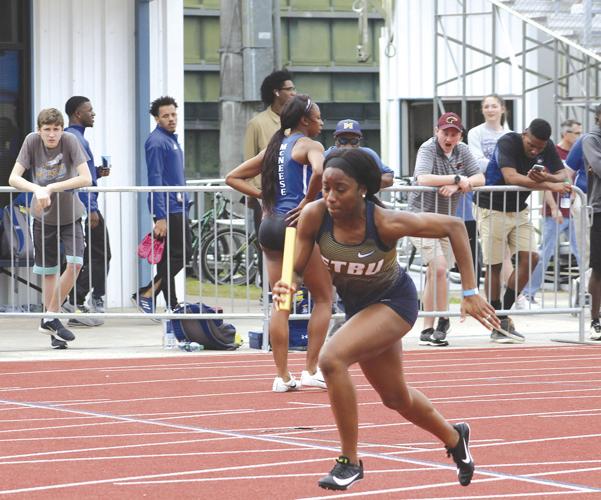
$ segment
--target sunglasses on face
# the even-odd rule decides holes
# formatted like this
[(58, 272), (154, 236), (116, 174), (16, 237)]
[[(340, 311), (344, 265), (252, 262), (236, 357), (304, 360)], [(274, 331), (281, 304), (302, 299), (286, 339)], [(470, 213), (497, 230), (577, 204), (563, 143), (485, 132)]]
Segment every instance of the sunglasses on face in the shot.
[(360, 138), (356, 137), (351, 138), (345, 137), (339, 137), (338, 136), (337, 141), (340, 145), (345, 145), (349, 144), (355, 146), (359, 144), (360, 140)]

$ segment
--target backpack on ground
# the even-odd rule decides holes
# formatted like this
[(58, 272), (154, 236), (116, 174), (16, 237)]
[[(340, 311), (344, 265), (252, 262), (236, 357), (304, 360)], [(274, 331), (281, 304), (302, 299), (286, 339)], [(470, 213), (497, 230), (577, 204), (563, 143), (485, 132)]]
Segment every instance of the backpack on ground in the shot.
[[(195, 318), (182, 320), (178, 319), (171, 320), (173, 330), (176, 337), (179, 342), (195, 342), (204, 346), (204, 350), (234, 350), (241, 346), (236, 341), (236, 328), (231, 323), (225, 323), (220, 319), (201, 319)], [(179, 314), (195, 314), (202, 313), (213, 314), (217, 311), (208, 305), (202, 304), (189, 303), (178, 307), (173, 312)]]
[(34, 248), (30, 228), (30, 218), (24, 207), (15, 205), (7, 205), (2, 211), (2, 223), (3, 229), (0, 241), (0, 258), (28, 259), (33, 262), (34, 252)]

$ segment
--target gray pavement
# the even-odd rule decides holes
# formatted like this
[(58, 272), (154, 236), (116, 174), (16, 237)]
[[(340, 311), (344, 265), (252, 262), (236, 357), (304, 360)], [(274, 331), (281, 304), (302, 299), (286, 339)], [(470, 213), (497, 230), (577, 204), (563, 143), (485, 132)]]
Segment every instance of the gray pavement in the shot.
[[(38, 332), (38, 320), (33, 318), (5, 317), (0, 316), (0, 361), (95, 359), (179, 356), (184, 357), (200, 356), (216, 351), (205, 351), (190, 353), (178, 350), (163, 350), (162, 345), (162, 325), (143, 319), (108, 319), (103, 326), (88, 328), (72, 328), (77, 337), (67, 350), (55, 350), (50, 348), (50, 337)], [(578, 339), (578, 319), (568, 314), (536, 314), (531, 316), (513, 316), (517, 330), (526, 336), (526, 343), (521, 346), (532, 346), (563, 345), (552, 340), (574, 341)], [(471, 318), (466, 319), (462, 324), (458, 318), (452, 318), (449, 336), (450, 348), (514, 348), (520, 345), (502, 345), (491, 343), (487, 332), (481, 325)], [(248, 347), (248, 331), (261, 331), (262, 321), (255, 319), (237, 319), (232, 322), (245, 342), (239, 350), (231, 352), (232, 356), (240, 352), (262, 352)], [(418, 339), (422, 320), (418, 319), (415, 328), (405, 337), (404, 344), (406, 350), (424, 349), (437, 350), (448, 348), (418, 346)], [(589, 320), (587, 316), (586, 325), (587, 338)]]

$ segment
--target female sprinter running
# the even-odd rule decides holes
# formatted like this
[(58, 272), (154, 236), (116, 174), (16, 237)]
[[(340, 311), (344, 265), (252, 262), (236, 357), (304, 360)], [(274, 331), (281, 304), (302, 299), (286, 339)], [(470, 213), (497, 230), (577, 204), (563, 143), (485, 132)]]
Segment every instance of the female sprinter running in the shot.
[[(246, 195), (262, 199), (263, 215), (258, 236), (264, 255), (271, 288), (280, 277), (283, 254), (285, 228), (289, 225), (295, 225), (303, 207), (320, 193), (324, 158), (322, 145), (310, 138), (319, 134), (323, 125), (319, 108), (308, 96), (299, 94), (290, 99), (280, 113), (281, 127), (274, 135), (266, 149), (233, 170), (226, 178), (226, 183)], [(308, 325), (308, 342), (306, 365), (299, 382), (289, 373), (287, 361), (288, 347), (288, 322), (289, 312), (273, 309), (269, 326), (270, 340), (277, 372), (272, 388), (273, 392), (285, 392), (297, 389), (303, 385), (325, 388), (326, 384), (317, 365), (318, 356), (326, 335), (331, 316), (332, 286), (329, 274), (321, 260), (318, 247), (314, 244), (307, 258), (307, 270), (304, 281), (310, 291), (314, 306)], [(261, 173), (261, 191), (246, 181)], [(290, 128), (289, 136), (284, 134)]]
[[(329, 268), (338, 293), (344, 303), (347, 320), (325, 346), (320, 356), (319, 365), (325, 377), (331, 405), (341, 441), (341, 454), (331, 472), (317, 483), (323, 488), (343, 490), (363, 477), (363, 466), (357, 453), (358, 425), (356, 393), (348, 368), (358, 362), (367, 379), (379, 394), (384, 404), (442, 441), (457, 465), (460, 485), (469, 485), (474, 471), (474, 463), (469, 452), (470, 427), (465, 423), (450, 425), (423, 394), (407, 385), (402, 370), (402, 338), (412, 327), (418, 315), (417, 292), (411, 279), (396, 261), (396, 244), (398, 239), (407, 236), (430, 238), (449, 237), (461, 273), (463, 289), (462, 314), (471, 314), (489, 329), (499, 325), (494, 309), (478, 295), (465, 225), (459, 218), (429, 213), (418, 214), (384, 209), (374, 195), (380, 187), (380, 170), (368, 155), (356, 149), (333, 152), (326, 160), (323, 177), (323, 198), (308, 205), (303, 211), (298, 225), (295, 272), (307, 274), (306, 264), (317, 240), (323, 260)], [(279, 302), (296, 287), (278, 281), (273, 288), (275, 300)]]

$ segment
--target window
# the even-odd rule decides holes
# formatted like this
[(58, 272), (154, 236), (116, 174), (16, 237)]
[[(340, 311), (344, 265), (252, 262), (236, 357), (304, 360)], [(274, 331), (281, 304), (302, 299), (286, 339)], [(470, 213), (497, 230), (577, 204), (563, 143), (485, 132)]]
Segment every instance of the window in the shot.
[[(0, 18), (0, 185), (7, 185), (9, 176), (24, 137), (30, 130), (30, 85), (29, 68), (26, 62), (30, 60), (29, 47), (29, 2), (22, 2), (18, 0), (0, 0), (0, 10), (2, 14)], [(9, 193), (1, 193), (0, 198), (0, 207), (9, 203)]]

